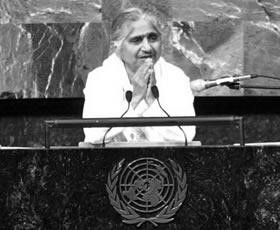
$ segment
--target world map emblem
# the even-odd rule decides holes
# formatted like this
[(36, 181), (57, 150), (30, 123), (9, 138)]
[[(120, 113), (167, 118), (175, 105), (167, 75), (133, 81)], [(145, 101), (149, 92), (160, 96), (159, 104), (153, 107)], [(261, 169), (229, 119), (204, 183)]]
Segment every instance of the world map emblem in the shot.
[(131, 224), (136, 224), (139, 228), (144, 222), (149, 222), (156, 226), (162, 223), (167, 223), (173, 220), (175, 214), (182, 204), (186, 196), (187, 186), (186, 179), (186, 174), (178, 164), (169, 158), (165, 163), (155, 158), (140, 158), (125, 164), (125, 159), (123, 159), (117, 163), (109, 173), (106, 186), (110, 202), (113, 207), (122, 217), (124, 223)]

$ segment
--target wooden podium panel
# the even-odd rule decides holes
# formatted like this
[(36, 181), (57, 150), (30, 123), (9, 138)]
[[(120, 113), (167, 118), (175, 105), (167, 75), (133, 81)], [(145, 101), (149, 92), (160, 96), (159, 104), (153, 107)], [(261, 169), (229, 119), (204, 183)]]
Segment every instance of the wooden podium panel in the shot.
[(280, 222), (280, 195), (280, 146), (226, 146), (198, 147), (166, 146), (168, 147), (84, 148), (70, 148), (32, 149), (26, 148), (0, 149), (0, 211), (1, 229), (175, 229), (277, 229)]

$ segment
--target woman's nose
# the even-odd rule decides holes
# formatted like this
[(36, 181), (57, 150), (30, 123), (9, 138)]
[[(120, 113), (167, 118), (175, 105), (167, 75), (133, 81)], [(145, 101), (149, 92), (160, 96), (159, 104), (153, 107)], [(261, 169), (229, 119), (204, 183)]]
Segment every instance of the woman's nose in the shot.
[(143, 38), (142, 46), (142, 50), (146, 52), (149, 51), (151, 51), (152, 48), (150, 43), (149, 42), (147, 38), (145, 38), (144, 40)]

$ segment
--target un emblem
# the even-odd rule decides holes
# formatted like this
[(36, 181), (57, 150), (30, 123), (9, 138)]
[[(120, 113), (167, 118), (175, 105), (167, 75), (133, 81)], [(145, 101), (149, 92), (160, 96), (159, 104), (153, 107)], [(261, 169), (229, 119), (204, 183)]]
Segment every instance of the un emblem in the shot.
[(168, 160), (167, 164), (155, 158), (141, 158), (131, 162), (124, 166), (124, 159), (114, 166), (112, 170), (108, 175), (106, 187), (109, 196), (110, 202), (113, 207), (123, 218), (123, 222), (129, 224), (136, 224), (138, 228), (145, 222), (149, 222), (156, 226), (160, 223), (167, 223), (173, 220), (174, 215), (182, 204), (185, 198), (187, 189), (186, 178), (186, 174), (182, 170), (180, 166), (171, 159)]

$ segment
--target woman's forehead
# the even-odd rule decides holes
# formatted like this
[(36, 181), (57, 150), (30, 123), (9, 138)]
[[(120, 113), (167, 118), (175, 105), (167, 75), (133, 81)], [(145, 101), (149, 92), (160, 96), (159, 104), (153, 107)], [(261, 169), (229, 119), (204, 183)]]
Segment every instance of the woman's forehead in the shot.
[(141, 19), (135, 22), (132, 22), (129, 27), (130, 28), (130, 32), (129, 30), (127, 37), (131, 37), (144, 36), (151, 33), (155, 33), (159, 34), (159, 32), (155, 26), (150, 20), (145, 19)]

